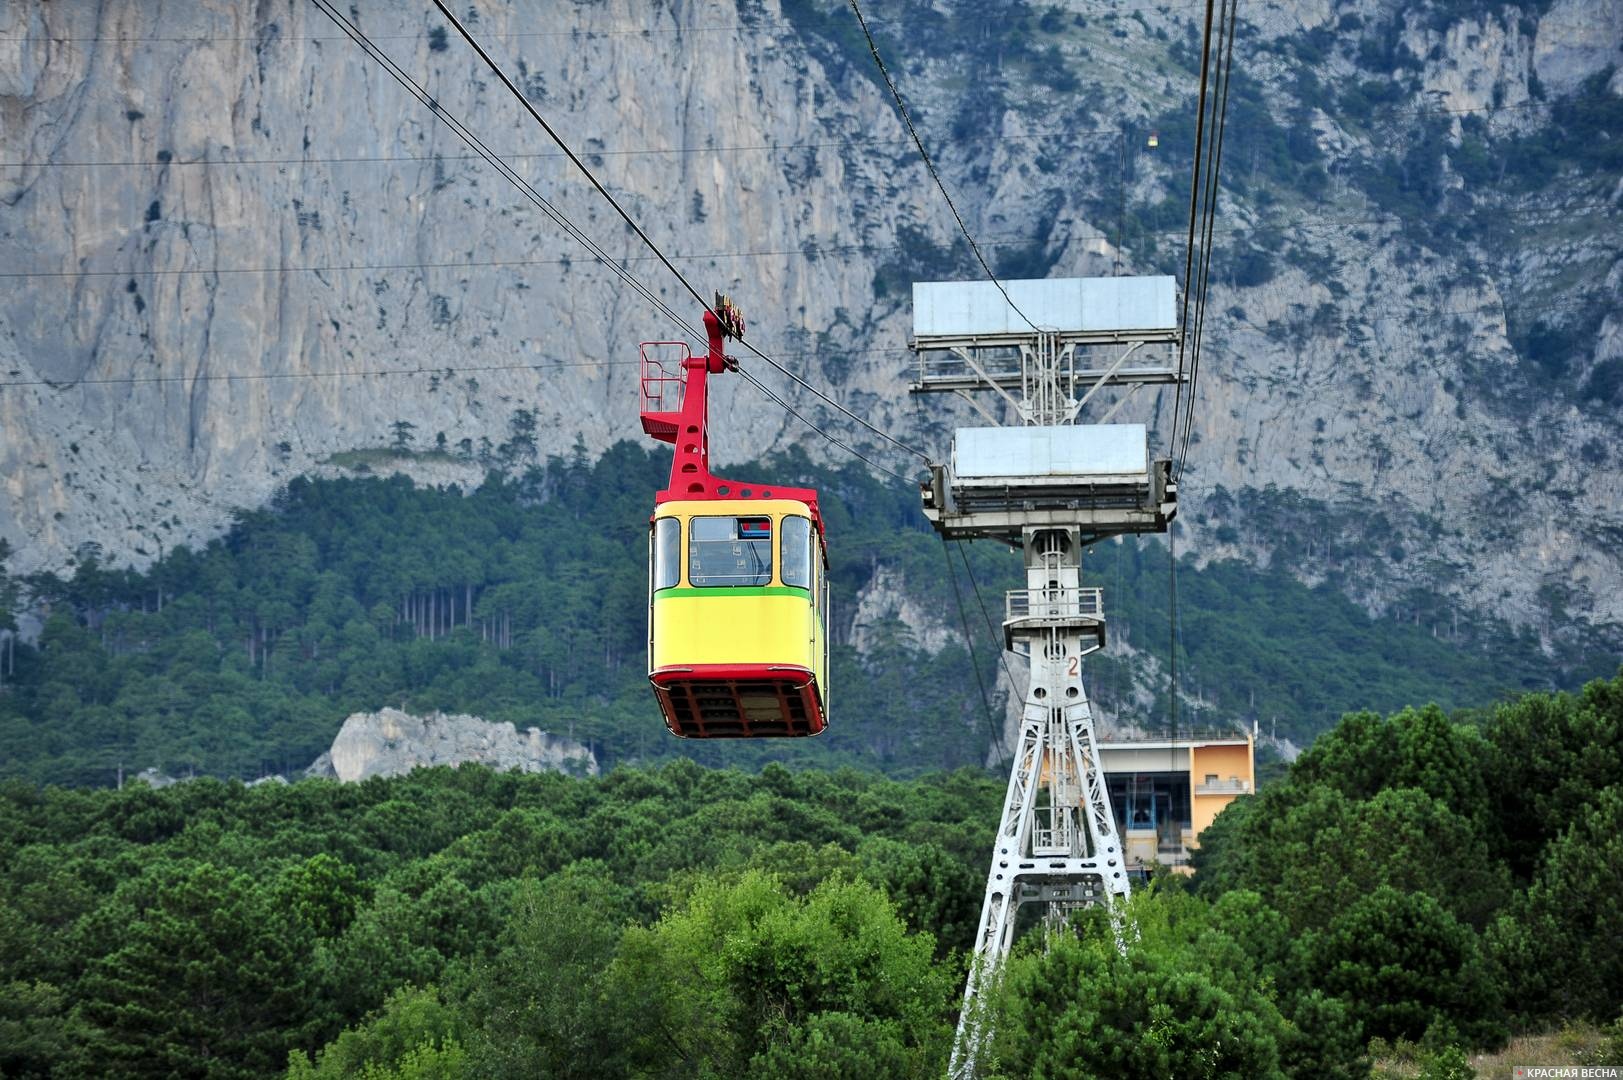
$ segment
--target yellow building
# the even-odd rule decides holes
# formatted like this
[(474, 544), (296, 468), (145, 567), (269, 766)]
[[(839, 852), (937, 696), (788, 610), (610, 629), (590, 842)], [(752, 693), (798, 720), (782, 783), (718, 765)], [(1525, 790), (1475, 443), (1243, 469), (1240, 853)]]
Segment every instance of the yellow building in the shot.
[(1198, 836), (1235, 797), (1255, 793), (1255, 755), (1253, 735), (1220, 731), (1170, 739), (1101, 740), (1100, 757), (1119, 833), (1130, 869), (1141, 871), (1154, 863), (1187, 870), (1189, 852), (1196, 846)]

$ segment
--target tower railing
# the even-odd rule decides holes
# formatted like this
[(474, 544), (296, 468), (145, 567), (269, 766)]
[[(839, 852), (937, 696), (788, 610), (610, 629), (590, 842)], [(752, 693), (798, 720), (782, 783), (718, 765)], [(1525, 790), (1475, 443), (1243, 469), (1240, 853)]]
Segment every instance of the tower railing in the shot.
[(1102, 589), (1095, 587), (1056, 587), (1037, 589), (1009, 590), (1006, 595), (1006, 620), (1053, 620), (1066, 619), (1092, 620), (1103, 618)]
[(1018, 641), (1025, 635), (1044, 630), (1079, 633), (1084, 652), (1097, 651), (1105, 646), (1105, 621), (1101, 588), (1055, 587), (1007, 591), (1003, 629), (1006, 649), (1016, 650)]

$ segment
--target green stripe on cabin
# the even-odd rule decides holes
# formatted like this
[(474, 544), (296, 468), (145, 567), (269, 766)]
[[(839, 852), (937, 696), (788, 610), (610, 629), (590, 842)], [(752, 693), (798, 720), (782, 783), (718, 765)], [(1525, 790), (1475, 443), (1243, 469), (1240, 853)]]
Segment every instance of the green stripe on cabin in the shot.
[(809, 596), (809, 589), (793, 587), (740, 587), (719, 586), (707, 587), (669, 588), (657, 591), (654, 595), (656, 600), (668, 597), (728, 597), (771, 596), (796, 596), (804, 598)]

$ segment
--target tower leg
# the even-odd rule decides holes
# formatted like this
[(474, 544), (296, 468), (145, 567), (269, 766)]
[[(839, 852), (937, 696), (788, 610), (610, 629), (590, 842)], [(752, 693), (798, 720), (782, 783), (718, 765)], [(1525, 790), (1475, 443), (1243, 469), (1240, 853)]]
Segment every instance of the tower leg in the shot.
[(1051, 912), (1100, 903), (1115, 905), (1129, 896), (1130, 886), (1099, 760), (1093, 717), (1081, 680), (1081, 657), (1098, 648), (1097, 611), (1088, 619), (1070, 611), (1080, 593), (1079, 548), (1057, 529), (1027, 536), (1028, 589), (1022, 601), (1039, 617), (1014, 632), (1015, 640), (1029, 645), (1031, 678), (1018, 741), (996, 837), (949, 1074), (955, 1080), (974, 1077), (978, 1053), (990, 1032), (981, 992), (995, 979), (1011, 946), (1020, 907), (1028, 903), (1042, 904)]

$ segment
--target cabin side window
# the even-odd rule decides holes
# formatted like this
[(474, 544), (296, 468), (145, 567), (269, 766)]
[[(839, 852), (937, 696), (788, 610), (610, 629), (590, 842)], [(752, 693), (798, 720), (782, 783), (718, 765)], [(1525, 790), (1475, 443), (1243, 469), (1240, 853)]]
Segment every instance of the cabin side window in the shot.
[(659, 518), (654, 524), (653, 547), (653, 587), (655, 591), (675, 587), (679, 582), (681, 559), (681, 522), (674, 518)]
[(688, 582), (695, 587), (732, 587), (769, 585), (772, 578), (772, 520), (765, 517), (693, 517), (689, 524)]
[(810, 588), (812, 561), (812, 533), (810, 519), (792, 516), (783, 519), (781, 525), (781, 577), (783, 585), (801, 588)]

